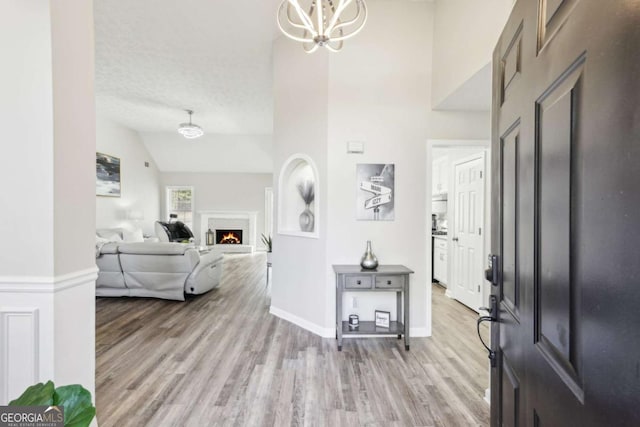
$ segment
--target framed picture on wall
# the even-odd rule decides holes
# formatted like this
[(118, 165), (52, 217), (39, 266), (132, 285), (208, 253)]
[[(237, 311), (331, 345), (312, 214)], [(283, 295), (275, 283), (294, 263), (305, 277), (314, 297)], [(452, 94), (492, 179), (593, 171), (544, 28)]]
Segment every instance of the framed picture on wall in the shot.
[(121, 193), (120, 158), (97, 152), (96, 155), (96, 196), (120, 197)]
[(394, 197), (395, 175), (395, 164), (357, 164), (356, 171), (357, 192), (356, 203), (356, 220), (391, 221), (395, 219)]

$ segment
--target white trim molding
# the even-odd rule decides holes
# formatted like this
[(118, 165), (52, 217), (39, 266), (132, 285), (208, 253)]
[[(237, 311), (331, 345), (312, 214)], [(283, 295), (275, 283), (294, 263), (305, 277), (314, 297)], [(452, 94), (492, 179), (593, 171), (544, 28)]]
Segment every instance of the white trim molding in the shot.
[(325, 328), (318, 325), (305, 319), (299, 317), (288, 312), (273, 306), (270, 306), (270, 314), (287, 321), (293, 324), (311, 332), (324, 338), (334, 338), (336, 331), (332, 328)]
[(0, 276), (0, 293), (55, 293), (91, 282), (97, 280), (98, 270), (97, 266), (87, 269), (63, 275), (55, 276)]
[(18, 308), (8, 307), (0, 307), (0, 403), (6, 402), (12, 397), (17, 397), (26, 387), (38, 382), (39, 374), (40, 351), (39, 346), (39, 309), (34, 307), (22, 307)]

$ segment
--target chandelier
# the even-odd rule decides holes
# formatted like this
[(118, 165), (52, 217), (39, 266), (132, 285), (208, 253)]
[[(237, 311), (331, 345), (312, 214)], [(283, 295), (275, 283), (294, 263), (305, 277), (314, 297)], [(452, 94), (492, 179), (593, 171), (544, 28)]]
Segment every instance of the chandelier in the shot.
[(178, 128), (178, 132), (183, 136), (188, 139), (192, 139), (197, 138), (203, 135), (204, 133), (201, 127), (197, 125), (192, 123), (191, 119), (193, 112), (192, 110), (185, 110), (189, 115), (189, 123), (184, 123), (180, 124)]
[(296, 41), (302, 42), (304, 50), (308, 53), (312, 53), (322, 46), (333, 52), (341, 50), (343, 45), (343, 41), (357, 34), (363, 27), (367, 19), (367, 8), (364, 0), (283, 0), (277, 14), (277, 23), (284, 35)]

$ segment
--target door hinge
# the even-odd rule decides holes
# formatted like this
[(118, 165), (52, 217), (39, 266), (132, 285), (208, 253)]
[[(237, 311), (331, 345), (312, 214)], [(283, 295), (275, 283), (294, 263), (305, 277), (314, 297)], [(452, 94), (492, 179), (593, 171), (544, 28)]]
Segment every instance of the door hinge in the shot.
[(483, 176), (483, 172), (481, 170), (480, 172), (480, 178), (484, 177)]
[(480, 227), (479, 229), (479, 235), (483, 234), (482, 233), (482, 229)]
[(480, 292), (480, 285), (478, 285), (478, 292)]

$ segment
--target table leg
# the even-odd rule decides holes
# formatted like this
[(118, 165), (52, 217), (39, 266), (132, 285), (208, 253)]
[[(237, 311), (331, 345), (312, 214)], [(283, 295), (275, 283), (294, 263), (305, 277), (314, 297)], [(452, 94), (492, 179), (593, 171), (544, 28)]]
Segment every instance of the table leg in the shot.
[[(404, 322), (403, 318), (402, 301), (402, 292), (396, 292), (397, 308), (396, 313), (397, 321), (400, 322)], [(399, 333), (397, 336), (397, 339), (401, 339), (403, 335)]]
[(404, 320), (405, 332), (404, 336), (405, 340), (405, 349), (408, 351), (410, 347), (410, 286), (410, 280), (407, 274), (404, 289)]
[(342, 291), (341, 276), (336, 275), (336, 325), (335, 323), (336, 331), (336, 335), (338, 348), (338, 352), (342, 350)]

